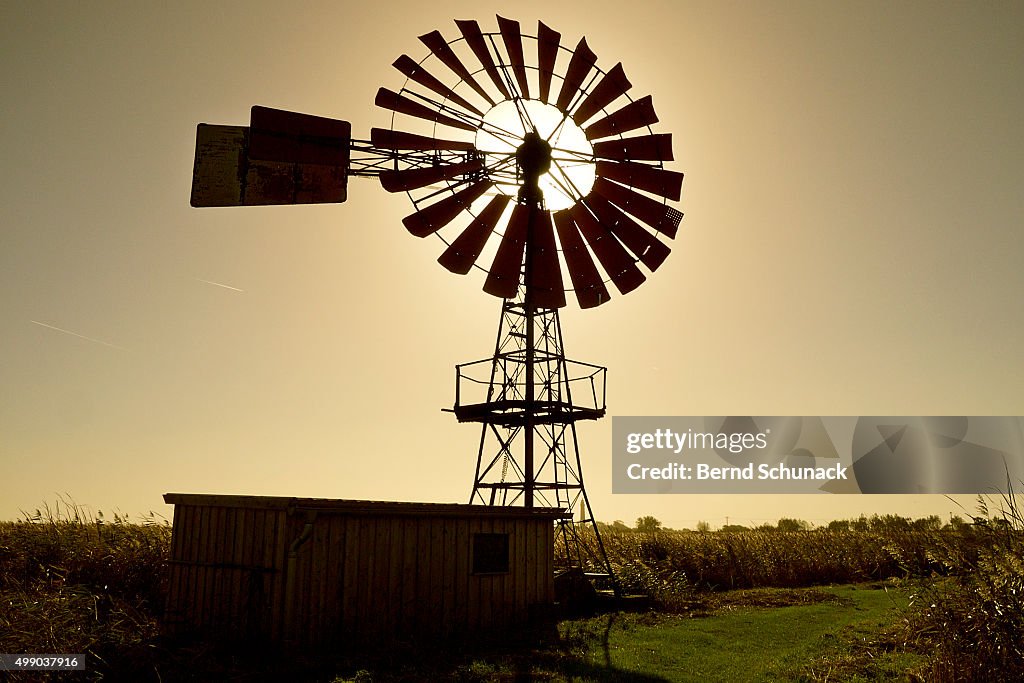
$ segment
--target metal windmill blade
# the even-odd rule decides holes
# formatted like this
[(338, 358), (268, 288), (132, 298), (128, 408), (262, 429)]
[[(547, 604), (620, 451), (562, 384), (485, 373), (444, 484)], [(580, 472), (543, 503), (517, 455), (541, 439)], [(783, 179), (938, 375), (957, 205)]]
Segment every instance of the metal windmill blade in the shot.
[[(647, 279), (640, 267), (650, 272), (662, 264), (669, 248), (662, 239), (674, 237), (682, 215), (666, 202), (680, 200), (683, 175), (663, 166), (673, 159), (671, 135), (649, 130), (658, 119), (649, 96), (634, 100), (628, 94), (632, 87), (621, 63), (604, 73), (597, 65), (597, 56), (582, 38), (573, 49), (562, 45), (561, 35), (539, 22), (536, 36), (523, 34), (519, 22), (498, 17), (498, 32), (483, 32), (476, 21), (456, 21), (460, 36), (445, 43), (438, 30), (420, 38), (431, 51), (415, 70), (403, 59), (399, 69), (409, 79), (393, 97), (418, 106), (397, 107), (393, 100), (377, 102), (394, 113), (391, 134), (457, 137), (465, 145), (473, 145), (483, 164), (480, 175), (467, 172), (468, 166), (453, 165), (447, 178), (437, 171), (438, 184), (407, 190), (416, 210), (405, 223), (417, 225), (420, 212), (433, 213), (432, 205), (462, 191), (463, 185), (484, 180), (492, 183), (473, 204), (465, 205), (466, 218), (444, 211), (448, 223), (415, 234), (438, 234), (446, 245), (438, 261), (454, 273), (465, 274), (475, 268), (487, 273), (483, 291), (508, 299), (514, 274), (547, 302), (556, 305), (565, 297), (550, 296), (547, 290), (559, 281), (584, 309), (608, 302), (607, 289), (593, 286), (594, 272), (625, 294)], [(529, 252), (513, 211), (496, 218), (493, 205), (484, 222), (477, 218), (494, 197), (504, 195), (519, 202), (524, 175), (515, 155), (534, 128), (552, 145), (549, 168), (544, 172), (557, 186), (556, 192), (546, 191), (543, 206), (554, 220), (557, 258), (532, 267), (547, 270), (527, 280), (523, 274)], [(589, 164), (594, 178), (582, 188), (570, 169)], [(573, 148), (563, 149), (557, 142), (571, 126), (579, 137)], [(572, 232), (556, 217), (558, 209), (574, 210)], [(442, 87), (424, 81), (423, 72), (450, 84)], [(572, 241), (573, 250), (562, 242), (580, 234), (582, 246)], [(546, 108), (556, 116), (534, 120)], [(552, 206), (551, 197), (557, 193), (564, 206)], [(486, 74), (485, 80), (465, 78), (474, 73)], [(500, 117), (502, 105), (515, 113)]]

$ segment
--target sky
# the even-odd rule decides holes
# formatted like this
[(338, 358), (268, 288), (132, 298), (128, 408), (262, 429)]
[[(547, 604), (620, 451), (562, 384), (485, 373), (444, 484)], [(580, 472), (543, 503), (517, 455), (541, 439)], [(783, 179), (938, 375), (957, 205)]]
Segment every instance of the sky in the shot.
[[(452, 418), (454, 364), (487, 357), (493, 348), (500, 301), (480, 291), (483, 276), (454, 276), (436, 264), (439, 243), (410, 237), (400, 222), (411, 210), (407, 197), (385, 193), (374, 179), (352, 179), (346, 204), (194, 210), (188, 203), (197, 122), (246, 125), (250, 105), (259, 104), (349, 120), (358, 138), (391, 119), (372, 103), (378, 86), (398, 89), (405, 79), (389, 65), (400, 55), (426, 56), (417, 36), (438, 28), (449, 39), (458, 36), (453, 19), (474, 18), (495, 31), (494, 13), (519, 20), (528, 32), (539, 18), (574, 44), (584, 34), (605, 70), (621, 60), (637, 94), (652, 94), (661, 132), (673, 133), (676, 161), (668, 167), (687, 174), (680, 208), (686, 215), (667, 262), (638, 290), (594, 310), (565, 309), (561, 321), (569, 357), (608, 366), (608, 415), (1024, 415), (1024, 269), (1024, 88), (1024, 4), (1010, 2), (596, 2), (292, 2), (7, 2), (0, 5), (0, 466), (0, 520), (68, 499), (94, 512), (170, 515), (164, 491), (440, 502), (468, 501), (479, 431)], [(598, 519), (627, 521), (652, 514), (670, 527), (754, 523), (795, 516), (817, 524), (862, 514), (947, 515), (974, 510), (973, 496), (754, 496), (612, 495), (610, 419), (578, 425), (587, 487)]]

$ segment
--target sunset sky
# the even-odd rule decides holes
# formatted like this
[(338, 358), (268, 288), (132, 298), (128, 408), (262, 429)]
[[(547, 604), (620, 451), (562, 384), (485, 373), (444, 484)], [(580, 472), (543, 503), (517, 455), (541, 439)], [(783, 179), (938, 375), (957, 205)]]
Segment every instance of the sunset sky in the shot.
[[(609, 367), (608, 415), (1024, 415), (1024, 87), (1024, 3), (1014, 2), (595, 2), (145, 2), (6, 2), (0, 5), (0, 159), (0, 520), (67, 497), (93, 511), (170, 514), (160, 495), (168, 491), (440, 502), (468, 501), (480, 432), (440, 410), (453, 404), (453, 364), (486, 357), (492, 352), (500, 301), (481, 292), (482, 275), (454, 276), (436, 264), (439, 242), (412, 238), (400, 224), (411, 204), (370, 179), (352, 179), (347, 204), (195, 210), (188, 203), (197, 122), (245, 125), (253, 103), (349, 120), (357, 138), (391, 119), (372, 104), (378, 86), (399, 89), (405, 79), (389, 65), (400, 55), (426, 56), (417, 36), (438, 28), (449, 39), (458, 35), (453, 19), (474, 18), (495, 31), (494, 13), (519, 20), (530, 34), (540, 18), (573, 45), (583, 34), (606, 70), (621, 60), (637, 94), (651, 94), (661, 120), (655, 131), (673, 133), (676, 160), (669, 168), (687, 173), (680, 208), (686, 215), (667, 262), (644, 286), (597, 309), (561, 314), (568, 356)], [(587, 486), (598, 519), (627, 521), (650, 513), (674, 528), (801, 518), (816, 522), (877, 512), (918, 516), (974, 509), (972, 496), (755, 496), (611, 495), (611, 419), (579, 425)]]

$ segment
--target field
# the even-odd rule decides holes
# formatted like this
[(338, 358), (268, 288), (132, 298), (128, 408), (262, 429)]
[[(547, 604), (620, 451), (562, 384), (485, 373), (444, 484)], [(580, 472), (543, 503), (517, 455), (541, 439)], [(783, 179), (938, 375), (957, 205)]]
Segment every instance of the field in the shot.
[[(817, 530), (760, 529), (717, 532), (604, 530), (604, 539), (612, 561), (627, 590), (649, 594), (656, 610), (639, 614), (609, 613), (558, 622), (557, 629), (448, 649), (424, 648), (410, 643), (390, 652), (303, 662), (263, 652), (220, 652), (198, 643), (168, 643), (158, 636), (170, 526), (153, 518), (142, 523), (87, 517), (72, 505), (43, 510), (19, 522), (0, 522), (0, 653), (88, 653), (89, 671), (59, 680), (410, 681), (423, 680), (680, 681), (873, 681), (884, 680), (975, 681), (1024, 680), (1024, 549), (1021, 518), (1011, 496), (995, 516), (982, 506), (973, 522), (943, 527), (890, 519)], [(41, 674), (11, 674), (11, 680), (47, 680)]]

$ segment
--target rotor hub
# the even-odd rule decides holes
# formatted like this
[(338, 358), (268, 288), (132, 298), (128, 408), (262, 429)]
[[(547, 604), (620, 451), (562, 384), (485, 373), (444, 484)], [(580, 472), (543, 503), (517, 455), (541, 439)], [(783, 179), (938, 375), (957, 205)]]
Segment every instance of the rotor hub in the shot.
[(552, 150), (550, 144), (534, 130), (525, 134), (522, 143), (516, 150), (516, 162), (523, 176), (523, 183), (521, 195), (530, 195), (542, 198), (543, 194), (539, 186), (539, 178), (550, 170), (552, 159)]

